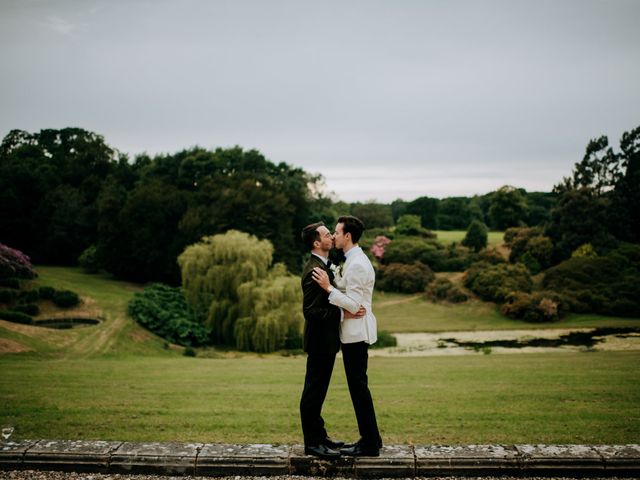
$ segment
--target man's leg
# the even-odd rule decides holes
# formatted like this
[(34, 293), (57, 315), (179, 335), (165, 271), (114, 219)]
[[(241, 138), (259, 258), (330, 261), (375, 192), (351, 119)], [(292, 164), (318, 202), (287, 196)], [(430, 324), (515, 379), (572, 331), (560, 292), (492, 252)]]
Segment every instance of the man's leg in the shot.
[(377, 424), (373, 402), (368, 386), (367, 368), (368, 366), (368, 345), (365, 341), (356, 343), (343, 344), (342, 349), (344, 365), (346, 375), (350, 394), (355, 412), (362, 444), (366, 447), (380, 448), (382, 444)]
[(305, 445), (310, 446), (318, 445), (327, 437), (327, 433), (324, 427), (324, 421), (321, 415), (322, 408), (328, 389), (335, 361), (335, 354), (322, 355), (308, 354), (305, 381), (300, 403), (301, 420)]

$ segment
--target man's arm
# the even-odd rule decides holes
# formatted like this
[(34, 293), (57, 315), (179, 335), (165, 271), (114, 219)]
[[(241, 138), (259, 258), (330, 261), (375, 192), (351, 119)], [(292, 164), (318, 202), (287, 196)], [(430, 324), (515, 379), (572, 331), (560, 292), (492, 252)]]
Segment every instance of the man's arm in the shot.
[(321, 287), (329, 293), (329, 302), (354, 314), (359, 310), (362, 305), (366, 290), (365, 285), (367, 273), (362, 265), (356, 264), (351, 266), (345, 274), (344, 278), (344, 282), (346, 286), (346, 292), (343, 293), (329, 283), (328, 277), (322, 269), (314, 269), (313, 278)]

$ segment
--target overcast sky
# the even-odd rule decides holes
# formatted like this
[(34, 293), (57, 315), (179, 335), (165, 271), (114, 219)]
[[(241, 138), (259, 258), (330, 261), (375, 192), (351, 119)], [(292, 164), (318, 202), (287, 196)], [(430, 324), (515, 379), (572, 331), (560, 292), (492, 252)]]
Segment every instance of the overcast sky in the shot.
[(411, 199), (425, 195), (438, 197), (483, 194), (508, 183), (532, 191), (549, 191), (582, 158), (588, 140), (605, 134), (616, 147), (623, 132), (640, 125), (640, 0), (422, 1), (206, 1), (0, 0), (0, 137), (16, 128), (29, 131), (76, 126), (102, 134), (109, 145), (127, 154), (173, 152), (196, 145), (208, 148), (235, 146), (259, 149), (270, 161), (288, 163), (325, 176), (327, 187), (345, 201)]

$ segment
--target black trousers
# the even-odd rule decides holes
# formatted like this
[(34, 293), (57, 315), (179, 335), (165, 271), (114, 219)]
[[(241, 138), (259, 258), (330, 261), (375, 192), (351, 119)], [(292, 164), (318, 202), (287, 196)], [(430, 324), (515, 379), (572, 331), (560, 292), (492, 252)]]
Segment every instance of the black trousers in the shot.
[(377, 424), (375, 412), (372, 397), (368, 387), (368, 379), (367, 375), (368, 361), (368, 351), (369, 345), (365, 342), (356, 342), (358, 343), (341, 344), (345, 371), (349, 390), (356, 416), (359, 431), (361, 438), (361, 442), (364, 446), (381, 447), (382, 443)]
[(328, 389), (335, 361), (336, 354), (316, 354), (310, 353), (307, 358), (305, 381), (300, 403), (300, 410), (302, 427), (305, 445), (310, 446), (315, 446), (322, 442), (328, 436), (321, 413), (322, 408)]

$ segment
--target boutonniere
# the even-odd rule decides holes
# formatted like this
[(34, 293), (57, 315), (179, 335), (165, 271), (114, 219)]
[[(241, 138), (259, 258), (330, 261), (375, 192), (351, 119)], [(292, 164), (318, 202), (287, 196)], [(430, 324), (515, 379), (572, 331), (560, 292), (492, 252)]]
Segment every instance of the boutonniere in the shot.
[(335, 275), (341, 276), (342, 274), (343, 266), (344, 264), (342, 263), (338, 265), (334, 264), (331, 264), (329, 268), (332, 270)]

